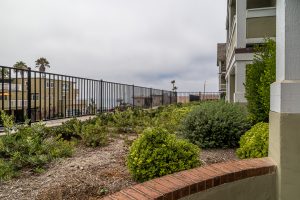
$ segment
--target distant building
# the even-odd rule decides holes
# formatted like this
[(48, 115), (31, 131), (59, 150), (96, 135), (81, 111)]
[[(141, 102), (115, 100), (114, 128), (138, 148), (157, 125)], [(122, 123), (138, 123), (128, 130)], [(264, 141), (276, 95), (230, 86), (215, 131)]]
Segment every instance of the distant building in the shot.
[(225, 80), (226, 73), (226, 43), (221, 43), (217, 45), (217, 65), (219, 68), (219, 92), (225, 94), (226, 92), (226, 78)]
[[(50, 118), (62, 116), (69, 116), (76, 113), (82, 113), (86, 112), (87, 108), (86, 101), (79, 99), (79, 90), (76, 86), (76, 83), (71, 81), (65, 80), (55, 80), (42, 77), (40, 78), (31, 78), (31, 111), (32, 115), (31, 118), (37, 120)], [(5, 79), (5, 84), (4, 82), (2, 91), (2, 83), (0, 89), (0, 107), (4, 106), (4, 111), (9, 111), (17, 118), (23, 118), (24, 115), (26, 115), (28, 107), (28, 78), (13, 78), (11, 79)], [(1, 100), (4, 99), (4, 102)]]

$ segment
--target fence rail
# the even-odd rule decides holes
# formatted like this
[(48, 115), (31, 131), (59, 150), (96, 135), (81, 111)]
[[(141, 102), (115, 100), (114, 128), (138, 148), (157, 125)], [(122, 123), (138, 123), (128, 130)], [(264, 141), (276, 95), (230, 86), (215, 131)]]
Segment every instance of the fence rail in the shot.
[(222, 93), (220, 92), (177, 92), (177, 102), (180, 103), (187, 103), (195, 101), (207, 101), (220, 100), (222, 97)]
[(16, 122), (24, 122), (25, 118), (29, 118), (33, 122), (42, 120), (44, 121), (58, 119), (91, 115), (101, 112), (105, 112), (112, 111), (118, 107), (135, 107), (148, 108), (175, 103), (177, 102), (177, 96), (176, 92), (125, 84), (106, 81), (45, 72), (35, 71), (30, 69), (17, 69), (9, 67), (0, 66), (0, 108), (9, 114), (14, 115)]

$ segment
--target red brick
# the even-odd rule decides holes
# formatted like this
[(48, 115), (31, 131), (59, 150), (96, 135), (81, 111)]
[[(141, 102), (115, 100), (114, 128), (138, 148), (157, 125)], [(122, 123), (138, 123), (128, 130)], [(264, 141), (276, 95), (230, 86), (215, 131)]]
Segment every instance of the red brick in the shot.
[(171, 198), (175, 199), (179, 199), (181, 196), (181, 192), (178, 186), (175, 184), (165, 179), (165, 177), (161, 177), (163, 178), (154, 179), (152, 180), (166, 187), (167, 188), (168, 188), (172, 191), (173, 191), (172, 195), (173, 197)]
[(159, 193), (158, 191), (151, 189), (148, 187), (146, 187), (140, 184), (136, 185), (132, 187), (133, 189), (141, 192), (154, 199), (158, 200), (162, 200), (163, 198), (163, 193)]
[(105, 197), (100, 199), (103, 200), (114, 200), (108, 196)]
[(143, 200), (149, 200), (150, 198), (145, 194), (143, 194), (131, 188), (127, 188), (129, 189), (125, 189), (120, 192), (128, 196), (134, 198), (132, 199)]
[(211, 177), (205, 177), (205, 174), (201, 174), (201, 176), (198, 174), (201, 172), (190, 171), (186, 171), (182, 173), (179, 175), (186, 176), (189, 178), (190, 178), (197, 183), (197, 184), (196, 188), (194, 185), (190, 186), (190, 193), (192, 194), (201, 191), (205, 190), (206, 186), (206, 182), (210, 183), (210, 181), (212, 186), (212, 181)]
[(176, 185), (177, 185), (178, 191), (177, 193), (173, 194), (173, 198), (178, 198), (178, 199), (182, 197), (186, 196), (190, 194), (189, 190), (190, 188), (189, 189), (189, 184), (188, 184), (185, 182), (181, 180), (170, 175), (165, 177), (164, 178), (164, 179)]
[(159, 192), (163, 194), (164, 198), (164, 199), (169, 200), (169, 199), (172, 200), (173, 196), (173, 190), (169, 188), (167, 188), (160, 184), (152, 180), (147, 182), (146, 182), (141, 185), (143, 185)]
[(189, 186), (189, 192), (190, 194), (194, 194), (194, 193), (198, 192), (198, 183), (194, 181), (190, 178), (181, 174), (177, 173), (178, 174), (171, 175), (181, 180), (186, 182)]
[(117, 193), (116, 193), (110, 196), (108, 196), (114, 200), (134, 200), (134, 199), (120, 192), (119, 192)]

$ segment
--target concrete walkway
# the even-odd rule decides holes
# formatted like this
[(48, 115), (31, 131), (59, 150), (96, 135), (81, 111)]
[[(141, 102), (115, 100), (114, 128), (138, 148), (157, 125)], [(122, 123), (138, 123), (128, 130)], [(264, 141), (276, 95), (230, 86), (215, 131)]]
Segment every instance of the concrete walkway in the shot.
[[(63, 119), (51, 120), (43, 122), (46, 126), (47, 127), (52, 127), (59, 126), (63, 123), (72, 119), (73, 118), (67, 118)], [(97, 116), (95, 115), (91, 115), (87, 116), (77, 117), (77, 119), (81, 121), (85, 121), (89, 119), (91, 119)], [(0, 136), (1, 136), (5, 135), (3, 127), (0, 127)]]

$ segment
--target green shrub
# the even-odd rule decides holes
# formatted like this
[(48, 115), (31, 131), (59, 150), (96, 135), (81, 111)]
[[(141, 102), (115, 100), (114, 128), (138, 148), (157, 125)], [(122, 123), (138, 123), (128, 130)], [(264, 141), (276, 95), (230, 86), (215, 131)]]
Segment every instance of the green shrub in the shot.
[(241, 135), (245, 133), (250, 127), (250, 123), (247, 118), (247, 112), (245, 108), (237, 104), (232, 104), (221, 101), (216, 102), (206, 102), (201, 104), (193, 109), (186, 117), (183, 122), (182, 131), (183, 138), (184, 137), (193, 143), (203, 148), (230, 148), (238, 146), (238, 142), (240, 139)]
[(176, 133), (180, 130), (182, 123), (182, 121), (185, 117), (192, 109), (192, 107), (190, 106), (178, 106), (170, 105), (172, 106), (168, 106), (160, 112), (154, 121), (155, 126), (159, 126), (166, 129), (167, 130), (171, 133)]
[[(0, 157), (2, 164), (1, 168), (5, 171), (5, 166), (9, 165), (14, 172), (26, 167), (35, 169), (36, 168), (41, 168), (47, 163), (56, 158), (71, 156), (73, 152), (74, 147), (73, 143), (63, 140), (59, 137), (48, 137), (45, 133), (49, 132), (45, 126), (39, 123), (33, 124), (29, 127), (27, 124), (21, 125), (16, 125), (12, 122), (12, 118), (8, 116), (2, 112), (1, 117), (6, 123), (4, 124), (8, 127), (5, 127), (6, 134), (0, 138)], [(0, 180), (10, 176), (4, 175), (8, 173), (1, 173)], [(8, 174), (14, 174), (13, 172)], [(10, 131), (13, 130), (14, 132)]]
[(83, 126), (81, 136), (83, 143), (87, 146), (95, 147), (99, 146), (103, 146), (107, 144), (108, 144), (108, 131), (106, 127), (101, 125), (101, 120), (99, 119), (98, 118), (95, 124), (87, 124)]
[(111, 125), (117, 128), (118, 132), (124, 133), (133, 132), (133, 128), (135, 127), (136, 123), (135, 119), (133, 114), (134, 114), (133, 110), (130, 108), (125, 111), (121, 111), (117, 110), (115, 111), (112, 117), (112, 120)]
[(249, 111), (251, 120), (255, 123), (263, 121), (266, 122), (268, 121), (270, 108), (270, 84), (274, 82), (276, 78), (276, 42), (268, 38), (265, 43), (261, 47), (257, 47), (253, 62), (251, 65), (247, 65), (246, 72), (246, 77), (245, 88), (246, 92), (245, 96), (248, 102), (247, 106)]
[(82, 125), (81, 121), (75, 118), (72, 119), (62, 123), (62, 125), (52, 128), (51, 131), (52, 132), (56, 135), (58, 136), (60, 135), (63, 139), (67, 140), (71, 140), (73, 138), (79, 139), (80, 137), (80, 136)]
[(269, 124), (267, 123), (261, 123), (263, 122), (259, 123), (254, 126), (242, 136), (240, 142), (240, 147), (236, 152), (239, 158), (256, 158), (267, 157), (268, 155), (268, 150), (269, 128)]
[(162, 176), (183, 170), (189, 169), (198, 166), (200, 162), (199, 159), (199, 155), (200, 149), (196, 146), (184, 140), (179, 139), (178, 140), (174, 134), (169, 134), (166, 129), (158, 128), (149, 129), (151, 128), (145, 130), (141, 136), (131, 145), (129, 156), (128, 154), (127, 164), (131, 174), (132, 174), (134, 179), (140, 181), (145, 181), (153, 178)]
[(10, 179), (16, 175), (15, 171), (14, 171), (13, 167), (10, 163), (6, 162), (2, 159), (0, 159), (0, 184), (3, 181), (9, 180)]

